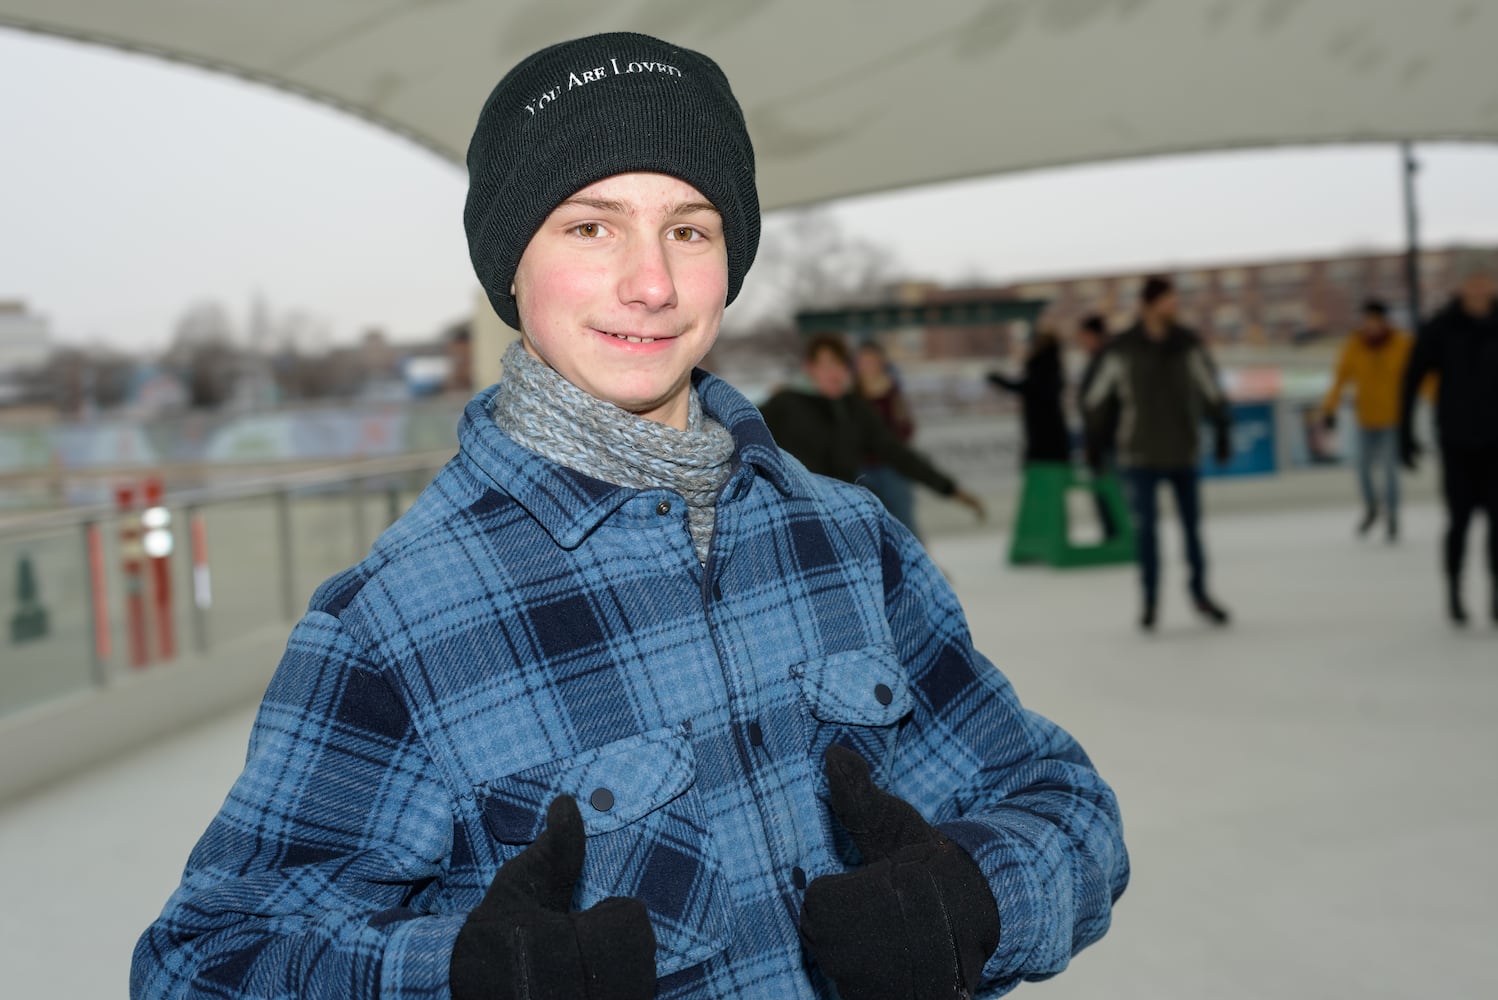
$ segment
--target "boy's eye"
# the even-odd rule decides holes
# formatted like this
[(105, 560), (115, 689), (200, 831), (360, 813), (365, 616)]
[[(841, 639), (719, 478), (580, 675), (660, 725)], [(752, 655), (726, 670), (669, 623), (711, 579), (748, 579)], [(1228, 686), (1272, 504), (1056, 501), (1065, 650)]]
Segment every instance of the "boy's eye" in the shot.
[(603, 235), (604, 231), (602, 226), (595, 222), (585, 222), (574, 227), (574, 231), (580, 235), (589, 238), (595, 238)]
[(702, 236), (697, 230), (688, 226), (679, 226), (674, 228), (671, 232), (672, 239), (682, 241), (691, 241)]

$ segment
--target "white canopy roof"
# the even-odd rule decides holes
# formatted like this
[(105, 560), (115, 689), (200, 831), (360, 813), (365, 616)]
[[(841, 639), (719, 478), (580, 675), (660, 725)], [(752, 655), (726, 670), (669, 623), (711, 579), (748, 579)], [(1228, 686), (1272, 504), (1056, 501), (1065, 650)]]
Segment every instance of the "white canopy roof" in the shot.
[(0, 0), (0, 24), (158, 54), (251, 78), (322, 100), (406, 135), (461, 164), (476, 113), (496, 80), (517, 60), (541, 45), (597, 30), (640, 30), (704, 51), (720, 61), (744, 106), (758, 154), (761, 195), (766, 208), (950, 179), (1087, 161), (1199, 150), (1301, 143), (1443, 139), (1498, 141), (1498, 4), (1488, 0), (711, 0), (110, 0)]

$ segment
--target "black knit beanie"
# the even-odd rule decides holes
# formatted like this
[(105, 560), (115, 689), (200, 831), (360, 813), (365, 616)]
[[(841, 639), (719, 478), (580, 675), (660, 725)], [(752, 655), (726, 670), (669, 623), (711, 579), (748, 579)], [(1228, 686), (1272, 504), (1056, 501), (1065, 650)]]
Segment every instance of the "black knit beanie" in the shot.
[(499, 317), (518, 330), (519, 320), (511, 285), (524, 248), (552, 210), (572, 194), (591, 183), (625, 172), (655, 172), (673, 176), (694, 186), (717, 208), (723, 219), (728, 271), (727, 303), (735, 298), (757, 250), (761, 226), (753, 152), (741, 110), (720, 68), (707, 56), (640, 33), (606, 33), (565, 42), (537, 51), (512, 69), (493, 90), (481, 111), (467, 154), (470, 183), (463, 220), (475, 271)]

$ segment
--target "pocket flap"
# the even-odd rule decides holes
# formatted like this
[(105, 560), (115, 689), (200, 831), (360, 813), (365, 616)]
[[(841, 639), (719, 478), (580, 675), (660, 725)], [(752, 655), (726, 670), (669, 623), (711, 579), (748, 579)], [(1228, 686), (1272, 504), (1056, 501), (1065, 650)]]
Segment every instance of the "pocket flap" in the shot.
[(875, 646), (835, 654), (793, 666), (790, 671), (800, 682), (812, 715), (821, 721), (867, 726), (886, 726), (895, 724), (913, 709), (913, 699), (904, 667), (890, 646)]
[(485, 826), (500, 843), (525, 844), (534, 841), (544, 827), (546, 810), (555, 797), (566, 793), (576, 798), (588, 836), (606, 833), (636, 821), (681, 795), (691, 785), (695, 771), (690, 744), (682, 729), (674, 727), (636, 735), (573, 756), (538, 765), (483, 784), (477, 788)]

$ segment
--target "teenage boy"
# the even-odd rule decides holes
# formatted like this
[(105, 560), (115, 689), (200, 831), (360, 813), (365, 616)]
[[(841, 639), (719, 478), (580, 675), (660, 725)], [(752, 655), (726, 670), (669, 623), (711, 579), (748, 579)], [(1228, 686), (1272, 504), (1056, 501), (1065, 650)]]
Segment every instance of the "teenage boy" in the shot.
[(322, 585), (294, 632), (256, 723), (245, 771), (190, 859), (181, 887), (137, 947), (131, 982), (134, 997), (532, 998), (949, 997), (994, 993), (1061, 970), (1076, 950), (1101, 936), (1129, 871), (1115, 798), (1071, 736), (1021, 707), (1005, 677), (973, 649), (958, 602), (917, 544), (867, 491), (811, 475), (776, 447), (753, 404), (698, 368), (754, 255), (760, 226), (753, 155), (741, 111), (720, 71), (706, 56), (639, 34), (607, 34), (563, 43), (531, 55), (501, 81), (482, 110), (468, 155), (471, 188), (464, 218), (476, 271), (499, 315), (521, 332), (499, 383), (471, 401), (459, 429), (460, 452), (361, 563)]

